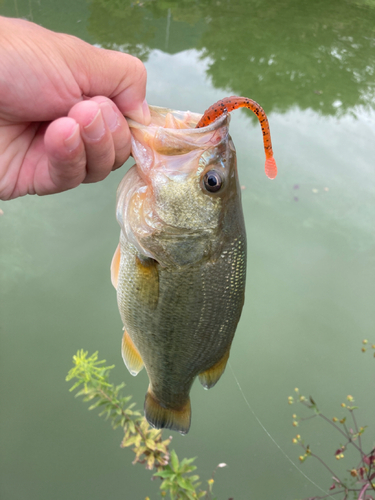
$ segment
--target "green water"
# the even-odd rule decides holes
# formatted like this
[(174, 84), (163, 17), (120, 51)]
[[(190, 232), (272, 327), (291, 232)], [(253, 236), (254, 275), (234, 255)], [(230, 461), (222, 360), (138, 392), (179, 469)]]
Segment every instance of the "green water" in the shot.
[[(232, 349), (231, 365), (247, 400), (281, 449), (267, 436), (244, 401), (230, 368), (215, 388), (205, 392), (197, 382), (192, 389), (193, 422), (188, 436), (175, 435), (172, 444), (180, 456), (197, 456), (198, 473), (206, 480), (220, 461), (229, 465), (216, 473), (215, 488), (218, 499), (294, 499), (323, 494), (299, 470), (326, 491), (332, 483), (330, 475), (313, 459), (299, 466), (300, 449), (291, 443), (296, 431), (341, 476), (359, 460), (353, 454), (338, 462), (333, 457), (342, 440), (318, 420), (304, 422), (298, 429), (292, 428), (292, 413), (302, 410), (286, 403), (297, 385), (305, 395), (312, 395), (329, 417), (343, 415), (340, 405), (349, 393), (355, 397), (360, 425), (370, 425), (364, 436), (366, 452), (374, 445), (374, 360), (371, 353), (361, 354), (362, 338), (375, 342), (375, 137), (375, 0), (291, 1), (138, 1), (96, 0), (90, 1), (0, 0), (0, 14), (24, 17), (55, 30), (71, 33), (100, 46), (131, 52), (142, 58), (148, 69), (148, 103), (201, 113), (218, 98), (239, 93), (259, 101), (268, 113), (279, 174), (275, 181), (269, 181), (263, 173), (264, 156), (259, 125), (247, 111), (233, 112), (231, 133), (237, 149), (248, 238), (248, 277), (246, 303)], [(149, 472), (131, 464), (132, 452), (118, 448), (122, 436), (69, 393), (65, 377), (77, 349), (96, 350), (115, 367), (115, 382), (123, 381), (141, 407), (148, 381), (145, 372), (133, 379), (124, 367), (120, 356), (121, 323), (108, 272), (120, 231), (114, 216), (115, 189), (129, 164), (103, 182), (46, 198), (28, 197), (0, 204), (0, 270), (1, 356), (0, 371), (0, 500), (130, 499), (158, 498), (158, 482), (151, 482)], [(297, 464), (295, 468), (283, 452)]]

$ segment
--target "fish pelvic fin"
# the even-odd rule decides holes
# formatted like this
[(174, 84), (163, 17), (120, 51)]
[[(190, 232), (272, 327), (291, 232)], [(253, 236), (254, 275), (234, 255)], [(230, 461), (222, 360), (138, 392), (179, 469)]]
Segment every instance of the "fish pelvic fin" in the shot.
[(122, 356), (125, 364), (129, 371), (131, 375), (136, 376), (142, 369), (144, 365), (142, 358), (140, 354), (129, 335), (125, 329), (122, 341)]
[(168, 429), (177, 431), (185, 435), (189, 430), (191, 421), (191, 410), (190, 397), (183, 406), (177, 409), (167, 408), (162, 407), (154, 395), (149, 386), (149, 388), (146, 394), (144, 409), (146, 419), (151, 426), (157, 429), (167, 428)]
[(213, 387), (217, 383), (224, 371), (229, 357), (230, 350), (229, 348), (221, 359), (209, 369), (199, 374), (199, 380), (205, 389), (209, 389)]
[(112, 259), (111, 266), (111, 280), (112, 284), (117, 291), (118, 277), (120, 265), (121, 254), (120, 249), (120, 245), (118, 245)]

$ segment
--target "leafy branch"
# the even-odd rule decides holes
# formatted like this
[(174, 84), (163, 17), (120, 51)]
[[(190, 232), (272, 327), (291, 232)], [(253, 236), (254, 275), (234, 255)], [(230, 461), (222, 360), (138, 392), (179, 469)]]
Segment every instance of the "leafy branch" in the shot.
[[(122, 427), (124, 434), (120, 447), (131, 447), (135, 455), (133, 463), (143, 463), (148, 470), (156, 469), (153, 477), (160, 477), (162, 481), (160, 488), (162, 497), (169, 493), (171, 500), (195, 500), (201, 498), (208, 500), (213, 500), (212, 491), (216, 469), (213, 473), (212, 478), (207, 481), (209, 489), (205, 490), (198, 489), (200, 485), (199, 476), (190, 474), (197, 468), (193, 464), (195, 458), (179, 460), (175, 450), (169, 451), (169, 447), (172, 437), (163, 440), (161, 430), (157, 430), (151, 427), (139, 411), (134, 410), (135, 403), (129, 403), (132, 396), (121, 396), (121, 390), (125, 387), (125, 383), (115, 386), (109, 382), (109, 375), (114, 366), (105, 366), (105, 360), (99, 360), (97, 352), (88, 357), (88, 352), (81, 350), (73, 357), (73, 367), (69, 372), (66, 378), (67, 381), (76, 380), (70, 391), (78, 390), (75, 397), (82, 396), (84, 402), (92, 402), (89, 409), (101, 408), (99, 416), (103, 416), (111, 421), (113, 429)], [(226, 466), (226, 464), (219, 464), (217, 468)]]
[[(309, 445), (305, 445), (299, 433), (293, 439), (293, 443), (301, 446), (304, 452), (299, 458), (301, 463), (305, 462), (308, 457), (313, 457), (320, 462), (323, 466), (332, 476), (333, 482), (327, 495), (312, 498), (308, 500), (321, 500), (336, 494), (343, 493), (343, 500), (348, 498), (349, 493), (353, 493), (356, 500), (375, 500), (375, 448), (371, 449), (367, 454), (362, 447), (362, 436), (367, 426), (358, 426), (355, 411), (359, 408), (353, 405), (355, 399), (350, 395), (347, 396), (347, 403), (341, 403), (341, 407), (350, 414), (341, 418), (336, 417), (330, 418), (323, 414), (312, 397), (307, 398), (299, 393), (299, 389), (295, 388), (296, 395), (288, 397), (288, 404), (300, 403), (314, 413), (308, 417), (299, 417), (293, 413), (293, 426), (298, 427), (301, 422), (315, 418), (321, 418), (333, 427), (345, 440), (334, 453), (336, 459), (340, 460), (344, 458), (346, 450), (350, 447), (354, 448), (359, 455), (357, 464), (348, 471), (350, 475), (348, 479), (341, 478), (326, 464), (324, 460), (314, 453), (312, 451)], [(367, 340), (362, 341), (365, 347), (368, 343)], [(366, 352), (367, 348), (362, 346), (362, 352)], [(375, 343), (371, 348), (375, 350)]]

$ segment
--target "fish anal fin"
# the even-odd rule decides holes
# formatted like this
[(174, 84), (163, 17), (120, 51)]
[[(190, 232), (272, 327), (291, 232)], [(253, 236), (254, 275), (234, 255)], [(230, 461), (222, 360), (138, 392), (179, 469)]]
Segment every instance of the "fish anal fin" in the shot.
[(222, 358), (209, 369), (199, 374), (199, 379), (201, 383), (205, 389), (209, 389), (213, 387), (217, 383), (224, 371), (229, 357), (230, 350), (229, 348)]
[(136, 376), (140, 372), (144, 365), (142, 358), (132, 340), (128, 333), (127, 333), (125, 329), (122, 341), (122, 356), (125, 364), (129, 371), (131, 375)]
[(139, 284), (137, 291), (137, 298), (151, 309), (155, 309), (158, 303), (159, 295), (159, 275), (156, 261), (150, 258), (142, 259), (136, 256), (136, 276), (134, 281)]
[(151, 426), (157, 429), (166, 428), (180, 432), (181, 434), (185, 434), (189, 431), (191, 419), (191, 410), (190, 397), (182, 407), (175, 409), (162, 407), (155, 396), (153, 394), (150, 387), (146, 393), (144, 409), (146, 419)]
[(112, 259), (111, 266), (111, 281), (115, 289), (117, 289), (118, 279), (119, 270), (120, 266), (121, 254), (120, 249), (120, 245), (118, 245)]

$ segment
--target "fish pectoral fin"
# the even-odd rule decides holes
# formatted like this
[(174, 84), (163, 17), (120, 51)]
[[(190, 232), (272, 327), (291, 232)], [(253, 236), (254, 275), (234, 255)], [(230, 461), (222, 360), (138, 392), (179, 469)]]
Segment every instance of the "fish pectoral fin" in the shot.
[(120, 249), (120, 245), (118, 245), (112, 259), (111, 266), (111, 281), (115, 289), (117, 290), (118, 278), (119, 271), (120, 265), (121, 254)]
[(180, 432), (181, 434), (185, 434), (189, 431), (191, 419), (191, 410), (190, 397), (182, 407), (175, 409), (162, 407), (154, 395), (149, 386), (149, 388), (146, 394), (144, 409), (146, 419), (151, 426), (157, 429), (166, 428)]
[(205, 389), (209, 389), (213, 387), (217, 383), (224, 371), (229, 357), (230, 350), (229, 348), (222, 358), (209, 369), (199, 374), (199, 380)]
[(122, 356), (125, 364), (129, 371), (131, 375), (136, 376), (142, 369), (144, 365), (142, 358), (128, 333), (127, 333), (125, 329), (122, 341)]
[(157, 263), (154, 259), (148, 258), (142, 259), (137, 256), (136, 259), (136, 271), (133, 282), (137, 284), (137, 299), (151, 309), (155, 309), (158, 303), (159, 297), (159, 275), (157, 267)]

